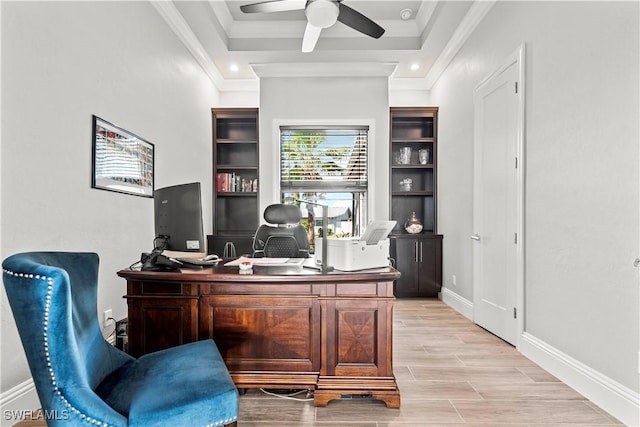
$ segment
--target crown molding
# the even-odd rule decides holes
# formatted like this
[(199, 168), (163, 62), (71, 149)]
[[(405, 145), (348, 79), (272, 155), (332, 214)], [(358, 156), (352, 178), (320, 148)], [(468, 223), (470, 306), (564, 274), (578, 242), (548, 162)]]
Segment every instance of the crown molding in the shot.
[(354, 62), (350, 63), (318, 62), (308, 62), (306, 63), (286, 63), (250, 64), (255, 74), (260, 78), (277, 77), (350, 77), (354, 76), (363, 77), (388, 77), (392, 74), (398, 63)]
[(208, 4), (213, 11), (216, 18), (220, 24), (228, 38), (228, 36), (234, 23), (234, 20), (225, 1), (208, 0)]
[(221, 91), (224, 86), (225, 80), (215, 65), (198, 39), (175, 6), (172, 1), (150, 0), (151, 4), (174, 32), (186, 47), (216, 87)]
[(260, 83), (258, 78), (247, 78), (243, 79), (225, 79), (223, 87), (218, 89), (223, 92), (227, 91), (248, 92), (258, 92), (260, 88)]
[[(304, 20), (272, 20), (270, 21), (236, 21), (228, 25), (223, 23), (225, 29), (226, 35), (229, 39), (256, 38), (302, 38), (307, 22)], [(385, 38), (419, 38), (422, 32), (417, 23), (413, 20), (408, 21), (388, 20), (378, 20), (377, 23), (385, 28)], [(334, 25), (323, 30), (323, 37), (348, 37), (357, 38), (364, 37), (361, 33), (345, 25)]]
[(416, 25), (421, 35), (422, 34), (431, 20), (438, 5), (440, 0), (433, 1), (423, 0), (419, 10), (417, 14), (414, 19)]
[(389, 81), (389, 89), (392, 91), (408, 91), (412, 90), (423, 91), (427, 91), (431, 89), (428, 87), (424, 78), (396, 78), (392, 77)]
[(469, 10), (457, 28), (449, 41), (425, 77), (425, 83), (427, 90), (430, 90), (460, 50), (464, 45), (466, 41), (496, 2), (496, 0), (476, 0), (471, 6)]

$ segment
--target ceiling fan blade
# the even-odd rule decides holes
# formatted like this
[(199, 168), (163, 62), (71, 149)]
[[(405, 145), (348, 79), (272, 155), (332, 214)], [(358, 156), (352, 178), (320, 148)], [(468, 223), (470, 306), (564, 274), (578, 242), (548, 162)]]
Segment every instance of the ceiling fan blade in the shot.
[(379, 38), (384, 34), (385, 30), (370, 19), (353, 9), (339, 2), (339, 10), (338, 21), (362, 33), (374, 38)]
[(302, 53), (308, 53), (313, 51), (318, 40), (322, 29), (313, 25), (309, 23), (307, 23), (304, 34), (302, 45)]
[(265, 13), (286, 11), (299, 10), (304, 10), (306, 5), (306, 0), (271, 0), (258, 3), (240, 6), (241, 11), (245, 13)]

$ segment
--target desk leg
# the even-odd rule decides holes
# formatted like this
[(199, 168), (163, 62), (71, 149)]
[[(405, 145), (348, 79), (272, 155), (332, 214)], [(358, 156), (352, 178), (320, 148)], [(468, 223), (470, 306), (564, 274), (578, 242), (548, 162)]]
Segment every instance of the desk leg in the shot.
[(384, 401), (388, 408), (400, 408), (400, 393), (394, 378), (356, 377), (324, 377), (320, 376), (317, 387), (314, 393), (314, 406), (326, 407), (331, 400), (345, 398), (357, 399), (362, 398), (367, 398)]
[[(314, 395), (314, 406), (326, 406), (330, 400), (344, 398), (371, 398), (384, 401), (389, 408), (400, 408), (400, 393), (393, 374), (392, 357), (392, 316), (393, 298), (384, 296), (377, 298), (321, 298), (322, 336), (321, 371)], [(385, 291), (393, 289), (390, 284), (378, 284), (380, 295), (387, 295)]]

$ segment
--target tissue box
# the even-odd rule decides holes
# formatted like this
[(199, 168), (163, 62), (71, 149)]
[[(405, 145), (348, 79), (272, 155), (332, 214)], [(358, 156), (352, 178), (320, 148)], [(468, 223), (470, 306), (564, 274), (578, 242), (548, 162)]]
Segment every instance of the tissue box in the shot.
[[(327, 238), (327, 265), (334, 267), (334, 269), (344, 271), (353, 271), (366, 269), (386, 267), (390, 265), (389, 258), (389, 238), (380, 240), (375, 244), (367, 245), (366, 242), (357, 238)], [(315, 240), (315, 257), (317, 265), (322, 262), (322, 237)]]

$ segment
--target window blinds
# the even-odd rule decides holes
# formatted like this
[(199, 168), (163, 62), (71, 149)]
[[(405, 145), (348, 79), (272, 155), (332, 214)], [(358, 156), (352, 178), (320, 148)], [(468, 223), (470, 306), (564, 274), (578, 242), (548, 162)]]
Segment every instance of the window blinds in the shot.
[(366, 191), (367, 183), (367, 162), (368, 126), (326, 126), (318, 127), (282, 126), (280, 130), (280, 157), (281, 189), (288, 191), (307, 191), (312, 190), (335, 191)]

